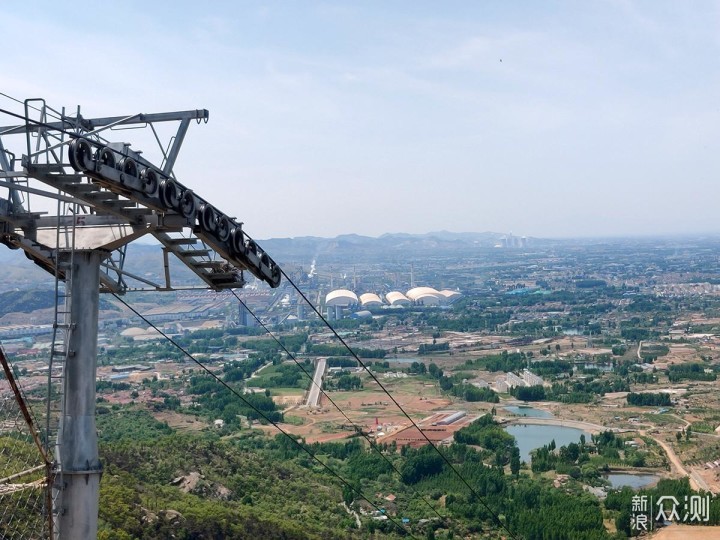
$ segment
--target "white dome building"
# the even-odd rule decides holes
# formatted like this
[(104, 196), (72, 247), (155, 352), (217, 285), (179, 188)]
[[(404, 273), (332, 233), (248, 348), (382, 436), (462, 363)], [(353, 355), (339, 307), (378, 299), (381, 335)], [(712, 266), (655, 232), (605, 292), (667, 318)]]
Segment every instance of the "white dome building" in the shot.
[(462, 295), (460, 292), (451, 290), (443, 290), (438, 292), (445, 297), (445, 299), (446, 303), (451, 303), (455, 301), (461, 297)]
[(412, 303), (403, 293), (397, 291), (393, 291), (386, 294), (385, 298), (388, 304), (392, 306), (406, 306)]
[(440, 292), (433, 288), (429, 287), (415, 287), (407, 292), (406, 295), (411, 301), (417, 304), (428, 306), (436, 306), (445, 302), (446, 298)]
[(353, 292), (345, 289), (337, 289), (327, 294), (325, 300), (325, 305), (329, 307), (332, 306), (338, 306), (345, 307), (358, 304), (359, 302), (357, 295)]
[(145, 334), (149, 333), (150, 329), (144, 329), (137, 327), (129, 327), (121, 332), (120, 335), (124, 337), (128, 337), (133, 338), (139, 336), (145, 335)]
[(362, 306), (367, 307), (380, 307), (383, 303), (379, 296), (374, 293), (365, 293), (359, 296), (359, 300)]

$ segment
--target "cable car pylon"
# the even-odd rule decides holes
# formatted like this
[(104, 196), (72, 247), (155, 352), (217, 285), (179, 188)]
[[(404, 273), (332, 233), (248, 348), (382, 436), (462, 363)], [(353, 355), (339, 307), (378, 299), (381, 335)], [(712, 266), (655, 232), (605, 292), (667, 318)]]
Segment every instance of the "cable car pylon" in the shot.
[[(173, 255), (203, 281), (203, 288), (220, 290), (245, 286), (244, 270), (273, 287), (280, 286), (281, 268), (243, 229), (242, 224), (178, 181), (172, 170), (191, 122), (208, 122), (209, 112), (203, 109), (163, 113), (84, 119), (79, 108), (73, 116), (49, 107), (42, 98), (24, 100), (22, 113), (0, 109), (0, 116), (13, 123), (0, 128), (0, 189), (7, 188), (7, 197), (0, 197), (0, 242), (13, 249), (22, 249), (29, 259), (56, 277), (53, 345), (50, 356), (45, 448), (53, 448), (53, 506), (54, 536), (59, 539), (93, 538), (97, 536), (99, 493), (102, 466), (99, 460), (95, 418), (99, 292), (122, 294), (129, 290), (173, 290), (190, 287), (173, 283), (168, 256)], [(108, 139), (114, 128), (145, 127), (157, 134), (153, 124), (175, 122), (178, 128), (166, 150), (158, 139), (162, 160), (158, 167), (129, 144)], [(163, 278), (156, 281), (124, 271), (127, 244), (149, 233), (163, 245)], [(29, 211), (31, 197), (57, 201), (57, 217)], [(35, 184), (48, 186), (52, 191), (37, 188)], [(50, 402), (55, 395), (59, 406)]]

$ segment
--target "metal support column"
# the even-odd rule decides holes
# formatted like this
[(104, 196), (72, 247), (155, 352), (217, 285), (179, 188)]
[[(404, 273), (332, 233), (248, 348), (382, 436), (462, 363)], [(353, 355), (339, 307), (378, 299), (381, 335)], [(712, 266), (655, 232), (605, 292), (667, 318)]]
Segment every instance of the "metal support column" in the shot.
[[(11, 209), (13, 213), (15, 213), (23, 211), (22, 199), (17, 191), (13, 189), (9, 189), (9, 200), (11, 204)], [(0, 171), (10, 172), (13, 170), (11, 166), (10, 161), (7, 156), (5, 150), (2, 140), (0, 140)], [(14, 180), (10, 178), (10, 183), (14, 183)]]
[(71, 319), (73, 326), (69, 342), (65, 344), (69, 352), (65, 369), (65, 408), (58, 436), (58, 459), (61, 468), (57, 476), (59, 495), (56, 504), (56, 530), (60, 539), (89, 539), (97, 537), (99, 498), (99, 487), (101, 472), (95, 418), (97, 337), (98, 325), (100, 263), (103, 258), (102, 252), (96, 251), (78, 251), (74, 254), (71, 302)]
[[(56, 433), (55, 444), (52, 483), (55, 540), (94, 539), (97, 535), (101, 466), (99, 461), (95, 417), (98, 313), (100, 289), (123, 293), (130, 288), (126, 280), (159, 290), (172, 290), (168, 257), (170, 253), (202, 280), (204, 285), (218, 291), (244, 287), (246, 270), (272, 287), (279, 287), (283, 270), (242, 228), (242, 223), (218, 209), (177, 180), (172, 172), (191, 121), (208, 121), (207, 109), (86, 119), (78, 111), (74, 117), (47, 107), (43, 100), (25, 100), (23, 115), (0, 109), (0, 120), (7, 116), (23, 123), (0, 127), (0, 188), (9, 190), (7, 198), (0, 196), (0, 242), (10, 247), (23, 249), (28, 257), (65, 284), (64, 290), (56, 289), (56, 316), (48, 382), (47, 433)], [(158, 284), (124, 271), (124, 246), (144, 234), (151, 234), (164, 245), (165, 285)], [(111, 140), (115, 129), (149, 127), (163, 156), (163, 164), (158, 167), (124, 141)], [(42, 217), (43, 212), (30, 212), (30, 194), (70, 203), (58, 206), (58, 216)], [(170, 146), (161, 141), (153, 123), (180, 122)], [(3, 147), (5, 138), (23, 136), (25, 149), (19, 161)], [(29, 186), (32, 178), (58, 191), (58, 195)], [(40, 103), (40, 119), (29, 118), (36, 101)], [(57, 301), (62, 296), (66, 302), (59, 319)], [(53, 111), (51, 120), (45, 111)]]

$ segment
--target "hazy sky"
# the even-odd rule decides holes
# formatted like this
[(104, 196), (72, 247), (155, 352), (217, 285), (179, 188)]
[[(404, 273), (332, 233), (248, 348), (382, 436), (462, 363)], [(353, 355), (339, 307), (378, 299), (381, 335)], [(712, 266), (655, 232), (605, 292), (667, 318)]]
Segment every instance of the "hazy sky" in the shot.
[[(8, 1), (0, 3), (0, 31), (4, 45), (0, 91), (21, 98), (43, 96), (53, 107), (81, 105), (86, 117), (205, 108), (210, 109), (210, 123), (191, 127), (176, 169), (179, 180), (244, 222), (247, 231), (257, 238), (356, 233), (375, 236), (387, 232), (496, 231), (535, 236), (592, 236), (648, 234), (720, 233), (720, 6), (717, 2), (576, 2), (487, 1), (447, 2), (240, 2), (130, 1), (80, 4)], [(118, 138), (132, 140), (133, 132), (118, 132)]]

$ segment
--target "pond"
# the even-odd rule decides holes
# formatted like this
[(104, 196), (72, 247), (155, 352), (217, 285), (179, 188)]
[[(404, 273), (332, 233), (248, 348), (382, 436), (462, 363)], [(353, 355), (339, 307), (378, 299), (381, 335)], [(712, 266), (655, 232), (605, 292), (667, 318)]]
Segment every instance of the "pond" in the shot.
[(581, 335), (581, 330), (575, 328), (571, 328), (569, 329), (563, 329), (563, 333), (566, 335), (574, 336), (575, 335)]
[(537, 418), (551, 418), (554, 416), (548, 411), (528, 406), (504, 406), (503, 409), (514, 415), (519, 416)]
[(530, 451), (541, 447), (549, 443), (554, 439), (557, 448), (573, 443), (579, 443), (581, 434), (585, 435), (586, 440), (590, 441), (590, 434), (580, 429), (562, 426), (546, 425), (516, 424), (508, 426), (504, 429), (515, 437), (520, 453), (521, 460), (531, 464)]
[(610, 364), (588, 363), (580, 364), (580, 365), (584, 370), (596, 369), (601, 372), (610, 372), (614, 371), (614, 365)]
[(411, 364), (414, 362), (418, 362), (419, 363), (425, 361), (417, 357), (401, 357), (399, 358), (385, 358), (384, 360), (390, 363)]
[(602, 476), (611, 483), (612, 488), (617, 489), (627, 486), (635, 490), (653, 485), (661, 479), (658, 475), (648, 474), (613, 473), (610, 473)]

